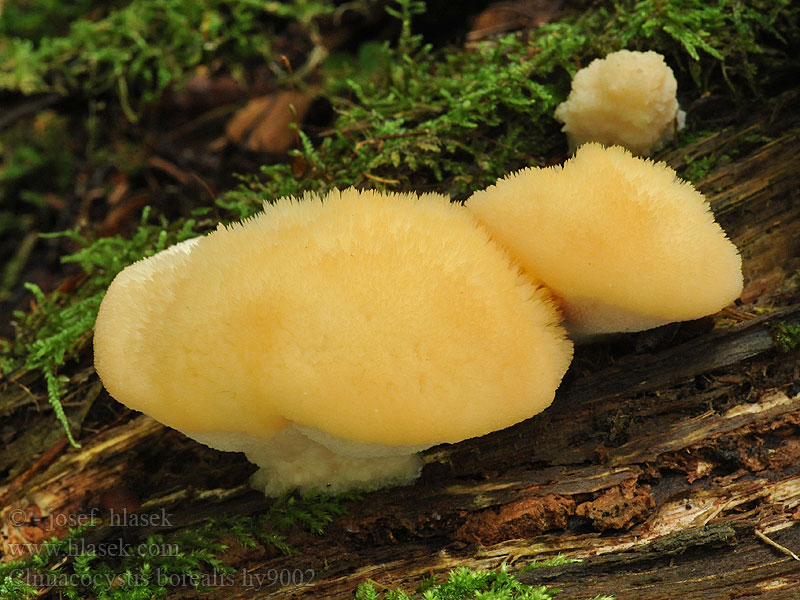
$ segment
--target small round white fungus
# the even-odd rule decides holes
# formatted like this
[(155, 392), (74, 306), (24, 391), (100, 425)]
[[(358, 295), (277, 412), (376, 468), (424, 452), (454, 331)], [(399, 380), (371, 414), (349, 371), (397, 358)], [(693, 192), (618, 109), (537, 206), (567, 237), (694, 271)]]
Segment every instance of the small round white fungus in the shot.
[(595, 141), (608, 146), (620, 145), (639, 155), (648, 155), (672, 139), (675, 130), (682, 128), (685, 114), (680, 110), (676, 97), (677, 83), (673, 73), (660, 54), (652, 51), (642, 52), (622, 50), (591, 62), (587, 67), (579, 70), (573, 79), (571, 91), (566, 101), (556, 107), (554, 117), (565, 124), (562, 129), (567, 134), (571, 152), (585, 142)]

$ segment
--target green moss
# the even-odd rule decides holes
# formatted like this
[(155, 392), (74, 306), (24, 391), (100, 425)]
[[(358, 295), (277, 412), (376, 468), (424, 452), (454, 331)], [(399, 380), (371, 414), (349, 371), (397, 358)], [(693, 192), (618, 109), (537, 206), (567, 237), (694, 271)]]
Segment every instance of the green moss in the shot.
[(695, 184), (699, 183), (709, 175), (710, 172), (718, 166), (730, 161), (732, 157), (739, 154), (739, 148), (730, 148), (727, 152), (702, 155), (692, 159), (688, 156), (683, 156), (687, 163), (686, 167), (681, 172), (681, 176), (685, 179)]
[[(74, 19), (65, 35), (46, 35), (41, 32), (55, 8), (48, 3), (49, 10), (24, 12), (40, 35), (38, 40), (10, 35), (0, 40), (0, 88), (28, 94), (50, 92), (61, 94), (79, 93), (89, 97), (112, 93), (130, 120), (136, 120), (144, 104), (153, 100), (169, 85), (181, 81), (189, 70), (212, 59), (228, 61), (233, 67), (245, 59), (269, 59), (271, 36), (259, 20), (266, 10), (263, 2), (222, 0), (200, 3), (190, 0), (133, 0), (128, 4), (111, 10), (99, 18), (89, 15)], [(24, 37), (25, 27), (11, 32)]]
[[(323, 193), (334, 187), (356, 186), (403, 190), (434, 186), (458, 196), (487, 185), (512, 168), (538, 163), (561, 144), (556, 135), (559, 126), (550, 118), (555, 105), (562, 100), (570, 82), (565, 68), (551, 82), (544, 79), (554, 68), (556, 51), (550, 48), (537, 53), (527, 40), (512, 35), (472, 50), (450, 48), (436, 51), (411, 32), (410, 20), (422, 7), (421, 3), (402, 0), (386, 9), (402, 22), (402, 35), (395, 46), (370, 42), (363, 45), (356, 56), (338, 55), (327, 61), (323, 94), (331, 101), (337, 116), (332, 128), (313, 141), (301, 133), (301, 148), (294, 153), (294, 166), (282, 164), (264, 167), (259, 177), (248, 175), (241, 190), (224, 196), (220, 203), (243, 217), (259, 209), (261, 203), (286, 195), (300, 195), (307, 191)], [(558, 46), (562, 63), (571, 62), (572, 41), (565, 40)]]
[(335, 517), (346, 513), (345, 503), (362, 499), (358, 493), (348, 493), (335, 496), (319, 492), (313, 491), (300, 496), (293, 494), (285, 494), (276, 501), (267, 512), (254, 516), (236, 516), (211, 521), (205, 526), (211, 530), (232, 534), (244, 547), (255, 547), (259, 543), (276, 548), (285, 554), (295, 554), (296, 550), (288, 544), (282, 534), (293, 530), (302, 529), (318, 535), (322, 534), (327, 526)]
[[(690, 75), (699, 93), (710, 85), (729, 86), (738, 94), (743, 83), (754, 87), (754, 78), (767, 59), (762, 43), (772, 43), (771, 61), (795, 62), (783, 40), (798, 37), (797, 21), (800, 8), (786, 0), (742, 2), (738, 0), (632, 0), (597, 4), (521, 35), (511, 35), (470, 48), (434, 49), (412, 33), (411, 17), (422, 9), (419, 2), (398, 0), (387, 9), (402, 22), (402, 35), (395, 46), (366, 42), (355, 56), (335, 56), (328, 60), (323, 94), (332, 102), (336, 115), (335, 124), (316, 141), (304, 136), (292, 166), (281, 164), (264, 167), (259, 177), (246, 175), (241, 189), (224, 197), (220, 203), (243, 217), (259, 210), (261, 202), (309, 191), (323, 193), (333, 187), (355, 186), (397, 190), (433, 188), (462, 197), (493, 182), (498, 177), (514, 169), (542, 162), (564, 151), (564, 140), (551, 113), (569, 92), (570, 78), (580, 65), (620, 48), (660, 51), (681, 72)], [(703, 175), (701, 163), (695, 176)]]
[(60, 204), (72, 183), (76, 170), (67, 120), (51, 110), (43, 110), (34, 117), (17, 123), (0, 134), (0, 241), (0, 265), (4, 265), (0, 274), (0, 301), (8, 298), (13, 287), (17, 285), (20, 274), (33, 244), (34, 238), (29, 236), (41, 223), (53, 220), (57, 211), (53, 208)]
[(41, 372), (46, 385), (47, 396), (57, 418), (64, 428), (72, 445), (77, 446), (60, 402), (69, 379), (58, 372), (70, 358), (74, 358), (90, 339), (98, 309), (107, 288), (116, 274), (126, 266), (140, 259), (154, 254), (170, 245), (197, 235), (194, 219), (169, 225), (164, 221), (158, 224), (149, 224), (147, 209), (135, 234), (128, 241), (119, 236), (90, 240), (76, 230), (52, 235), (68, 237), (84, 247), (77, 252), (62, 258), (62, 263), (77, 263), (87, 278), (70, 294), (56, 292), (48, 297), (34, 284), (26, 284), (27, 289), (33, 294), (35, 302), (33, 309), (27, 312), (15, 311), (13, 315), (16, 335), (12, 343), (0, 343), (0, 370), (5, 374), (20, 370)]
[(64, 25), (92, 10), (92, 0), (76, 0), (72, 2), (63, 2), (59, 0), (15, 0), (14, 2), (4, 3), (0, 18), (0, 35), (20, 37), (37, 41), (44, 36), (64, 33)]
[(799, 34), (798, 7), (789, 0), (716, 0), (711, 2), (703, 0), (624, 0), (617, 2), (600, 4), (597, 9), (584, 11), (576, 22), (591, 42), (591, 55), (599, 56), (624, 48), (635, 50), (654, 50), (667, 56), (668, 62), (682, 72), (690, 74), (697, 88), (703, 90), (723, 80), (735, 95), (739, 95), (741, 85), (746, 84), (752, 92), (757, 94), (756, 76), (766, 64), (797, 63), (787, 39), (796, 39)]
[(0, 598), (12, 600), (27, 600), (37, 597), (42, 588), (55, 587), (64, 598), (110, 600), (147, 600), (165, 597), (175, 586), (201, 589), (234, 584), (235, 569), (226, 564), (221, 557), (228, 548), (222, 538), (232, 535), (243, 546), (252, 547), (262, 544), (275, 547), (286, 555), (296, 552), (281, 534), (293, 530), (305, 530), (319, 535), (334, 517), (346, 512), (346, 503), (358, 499), (357, 495), (332, 496), (314, 491), (302, 496), (286, 495), (280, 498), (264, 513), (252, 516), (234, 516), (210, 520), (199, 526), (187, 528), (171, 534), (153, 534), (137, 539), (126, 533), (125, 539), (89, 542), (85, 537), (90, 531), (97, 532), (98, 521), (70, 531), (68, 536), (62, 540), (52, 539), (41, 544), (37, 553), (8, 563), (0, 563)]
[(579, 563), (583, 561), (579, 559), (571, 558), (560, 554), (552, 558), (542, 561), (535, 561), (523, 567), (519, 573), (523, 573), (536, 570), (541, 568), (548, 567), (559, 566), (567, 564)]
[(771, 330), (775, 346), (782, 352), (788, 352), (800, 346), (800, 325), (783, 323), (776, 323)]
[[(87, 0), (71, 3), (23, 0), (6, 6), (0, 19), (0, 88), (28, 93), (80, 93), (88, 97), (111, 93), (132, 121), (136, 119), (143, 105), (157, 97), (169, 85), (180, 82), (193, 67), (219, 60), (236, 72), (249, 60), (270, 60), (275, 19), (296, 21), (316, 40), (318, 18), (335, 13), (336, 5), (321, 1), (270, 2), (219, 0), (199, 4), (190, 0), (130, 0), (100, 7)], [(763, 43), (783, 40), (797, 32), (797, 8), (788, 0), (716, 0), (624, 0), (598, 3), (561, 22), (533, 31), (531, 42), (542, 57), (532, 62), (546, 68), (554, 68), (567, 54), (574, 64), (622, 47), (658, 50), (669, 54), (693, 75), (698, 84), (709, 70), (716, 70), (731, 81), (741, 75), (752, 85), (764, 56)], [(389, 5), (388, 10), (403, 21), (403, 33), (397, 46), (398, 55), (421, 60), (423, 69), (428, 67), (410, 28), (410, 16), (425, 9), (419, 0), (401, 0)], [(394, 63), (391, 70), (400, 89), (404, 74), (413, 73), (408, 64)], [(464, 52), (451, 50), (438, 58), (454, 57)]]
[(693, 183), (697, 183), (706, 177), (716, 163), (714, 157), (710, 155), (707, 155), (691, 160), (688, 156), (684, 157), (688, 164), (681, 174), (683, 178)]
[[(19, 188), (26, 187), (30, 190), (30, 184), (37, 180), (40, 185), (44, 178), (48, 183), (47, 191), (51, 193), (60, 193), (67, 189), (74, 175), (75, 167), (70, 151), (69, 136), (67, 120), (48, 108), (37, 114), (35, 118), (10, 129), (0, 139), (0, 194), (7, 203), (6, 197), (16, 195)], [(31, 191), (28, 197), (20, 199), (38, 205), (42, 205), (41, 195), (46, 191), (40, 188), (37, 192)]]
[(45, 588), (57, 588), (61, 597), (76, 599), (126, 600), (160, 598), (166, 596), (168, 589), (177, 585), (197, 588), (230, 575), (234, 569), (223, 564), (217, 556), (228, 548), (217, 537), (201, 530), (169, 537), (154, 533), (135, 543), (125, 539), (107, 543), (87, 542), (83, 537), (87, 529), (73, 530), (62, 540), (52, 539), (41, 544), (37, 554), (0, 565), (0, 597), (7, 598), (4, 594), (16, 593), (15, 598), (36, 598)]
[[(559, 594), (559, 589), (543, 586), (531, 586), (519, 582), (514, 575), (510, 574), (505, 564), (496, 571), (475, 570), (463, 567), (451, 571), (447, 579), (441, 584), (431, 584), (427, 579), (425, 588), (418, 592), (424, 600), (466, 600), (470, 599), (491, 600), (551, 600)], [(386, 590), (380, 591), (374, 582), (369, 581), (360, 585), (355, 594), (356, 600), (411, 600), (412, 596), (402, 590)], [(550, 566), (577, 561), (558, 557), (554, 560), (537, 563), (537, 566)], [(609, 596), (598, 597), (593, 600), (614, 600)]]

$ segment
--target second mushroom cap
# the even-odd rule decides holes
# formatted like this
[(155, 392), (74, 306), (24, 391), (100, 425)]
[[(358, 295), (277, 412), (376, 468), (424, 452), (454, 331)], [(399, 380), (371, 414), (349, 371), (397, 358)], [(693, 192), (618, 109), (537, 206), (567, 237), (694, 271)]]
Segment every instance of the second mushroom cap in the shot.
[(553, 290), (562, 304), (569, 333), (578, 338), (611, 332), (643, 330), (674, 321), (694, 319), (716, 312), (734, 300), (742, 290), (741, 257), (715, 220), (703, 196), (665, 164), (637, 158), (623, 148), (586, 144), (561, 167), (523, 169), (472, 195), (466, 205), (527, 272)]

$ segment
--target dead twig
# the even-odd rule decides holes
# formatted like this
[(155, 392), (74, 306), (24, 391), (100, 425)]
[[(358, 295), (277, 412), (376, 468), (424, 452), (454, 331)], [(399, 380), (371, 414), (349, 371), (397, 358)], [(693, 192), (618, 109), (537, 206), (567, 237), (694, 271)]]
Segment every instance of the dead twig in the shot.
[(755, 536), (768, 545), (789, 556), (795, 560), (800, 562), (800, 556), (784, 546), (776, 542), (770, 538), (756, 527), (754, 530)]

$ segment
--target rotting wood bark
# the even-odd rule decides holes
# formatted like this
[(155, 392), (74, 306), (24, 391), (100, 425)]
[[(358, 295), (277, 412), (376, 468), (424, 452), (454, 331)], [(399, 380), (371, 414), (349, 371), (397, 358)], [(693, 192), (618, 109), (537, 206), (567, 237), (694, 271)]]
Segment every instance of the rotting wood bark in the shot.
[[(169, 597), (254, 598), (291, 594), (297, 598), (347, 598), (366, 578), (412, 591), (423, 577), (459, 566), (494, 569), (503, 562), (520, 565), (560, 553), (583, 559), (582, 563), (538, 569), (520, 576), (525, 582), (562, 587), (564, 600), (609, 594), (621, 599), (800, 598), (800, 564), (755, 533), (800, 554), (800, 382), (799, 350), (783, 354), (774, 348), (773, 330), (779, 323), (800, 324), (800, 115), (773, 122), (769, 117), (742, 128), (719, 133), (665, 157), (678, 168), (685, 157), (725, 151), (750, 132), (774, 136), (716, 168), (701, 184), (725, 228), (743, 253), (747, 286), (738, 312), (582, 348), (551, 409), (510, 429), (456, 445), (434, 448), (425, 454), (426, 469), (417, 485), (369, 494), (319, 537), (299, 533), (289, 537), (299, 556), (277, 557), (263, 549), (233, 550), (225, 557), (237, 570), (310, 569), (315, 573), (312, 582), (294, 589), (257, 589), (237, 583), (203, 594), (179, 588)], [(0, 489), (2, 518), (15, 507), (50, 514), (79, 514), (102, 504), (113, 490), (127, 488), (142, 511), (168, 510), (175, 529), (221, 514), (246, 514), (265, 509), (270, 503), (245, 485), (252, 469), (239, 455), (223, 455), (198, 445), (145, 417), (134, 417), (87, 437), (81, 450), (69, 449), (56, 437), (43, 446), (52, 452), (21, 458), (14, 443), (0, 453), (0, 467), (11, 475)], [(2, 542), (39, 540), (64, 528), (13, 527), (3, 519)], [(1, 392), (13, 411), (26, 410), (28, 390), (8, 383)], [(73, 393), (83, 400), (101, 392), (89, 372)], [(113, 539), (122, 532), (108, 527), (91, 532), (91, 540)]]

